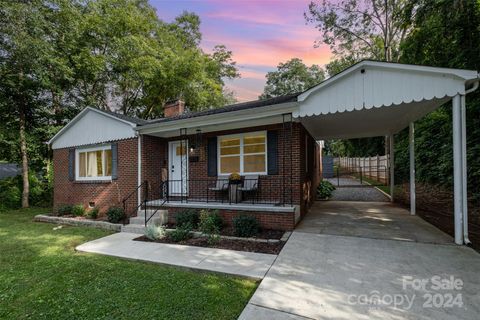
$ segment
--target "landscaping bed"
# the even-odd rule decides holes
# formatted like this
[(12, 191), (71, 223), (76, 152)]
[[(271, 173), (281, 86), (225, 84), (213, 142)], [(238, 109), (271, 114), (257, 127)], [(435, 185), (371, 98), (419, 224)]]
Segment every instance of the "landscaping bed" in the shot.
[(186, 245), (201, 247), (205, 247), (241, 251), (261, 253), (272, 254), (279, 254), (285, 243), (286, 242), (280, 241), (274, 243), (243, 240), (236, 240), (220, 238), (212, 244), (207, 237), (195, 237), (176, 242), (168, 237), (165, 237), (161, 239), (153, 240), (150, 239), (145, 236), (141, 236), (133, 240), (135, 241), (139, 241)]
[[(260, 229), (254, 238), (257, 239), (262, 239), (269, 240), (273, 239), (278, 240), (282, 239), (285, 233), (285, 231), (280, 230), (264, 229)], [(219, 235), (222, 236), (231, 236), (231, 237), (235, 236), (234, 229), (233, 227), (225, 227), (219, 231)], [(169, 229), (175, 229), (176, 225), (171, 223), (164, 225)]]

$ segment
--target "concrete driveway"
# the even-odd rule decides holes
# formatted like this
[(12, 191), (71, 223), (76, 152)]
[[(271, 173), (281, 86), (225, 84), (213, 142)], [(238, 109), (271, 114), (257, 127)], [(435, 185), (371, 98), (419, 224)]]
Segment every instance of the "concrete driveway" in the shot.
[(318, 202), (294, 232), (241, 315), (240, 319), (418, 319), (477, 319), (480, 312), (480, 255), (471, 249), (454, 245), (450, 237), (419, 218), (410, 216), (407, 210), (384, 203)]

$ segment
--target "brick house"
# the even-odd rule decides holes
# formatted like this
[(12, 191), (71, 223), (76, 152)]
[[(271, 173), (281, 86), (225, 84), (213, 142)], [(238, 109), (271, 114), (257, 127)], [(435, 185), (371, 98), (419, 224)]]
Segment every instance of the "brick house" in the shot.
[[(123, 206), (130, 217), (135, 216), (139, 208), (159, 209), (166, 214), (165, 220), (174, 221), (175, 212), (188, 208), (210, 208), (218, 210), (229, 224), (234, 216), (241, 214), (255, 215), (262, 227), (271, 229), (292, 230), (313, 202), (314, 191), (318, 182), (319, 146), (302, 124), (292, 119), (291, 112), (295, 105), (296, 94), (262, 101), (255, 101), (194, 113), (186, 111), (182, 101), (174, 101), (165, 105), (164, 118), (147, 121), (93, 108), (87, 108), (80, 113), (51, 140), (54, 162), (54, 210), (64, 204), (82, 204), (85, 208), (98, 207), (103, 213), (111, 206)], [(231, 173), (239, 173), (241, 181), (234, 183), (228, 179)]]
[[(264, 228), (291, 230), (305, 214), (314, 200), (314, 191), (319, 180), (319, 145), (316, 141), (323, 139), (343, 139), (386, 136), (393, 142), (395, 134), (408, 127), (410, 138), (410, 192), (411, 212), (415, 215), (415, 185), (414, 122), (446, 103), (452, 102), (452, 124), (454, 152), (455, 240), (460, 245), (468, 235), (467, 212), (465, 95), (479, 88), (479, 75), (477, 71), (369, 61), (362, 61), (302, 93), (264, 100), (247, 102), (195, 113), (189, 112), (180, 100), (165, 105), (164, 118), (146, 121), (92, 108), (85, 109), (49, 141), (54, 153), (54, 207), (64, 204), (82, 204), (86, 207), (98, 206), (103, 212), (110, 206), (123, 206), (133, 225), (157, 214), (165, 221), (174, 221), (175, 212), (188, 208), (217, 208), (229, 224), (233, 216), (245, 213), (256, 216)], [(389, 168), (392, 202), (394, 186), (394, 165)], [(230, 173), (239, 173), (240, 180), (229, 180)], [(390, 142), (390, 160), (394, 163), (394, 147)], [(138, 208), (143, 208), (143, 219)]]

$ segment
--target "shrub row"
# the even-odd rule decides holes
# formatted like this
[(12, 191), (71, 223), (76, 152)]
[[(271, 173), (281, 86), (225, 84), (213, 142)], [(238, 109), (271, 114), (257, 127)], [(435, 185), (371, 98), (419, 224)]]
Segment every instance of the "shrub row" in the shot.
[[(69, 215), (80, 216), (84, 216), (91, 219), (96, 219), (99, 215), (99, 208), (95, 207), (89, 210), (85, 210), (84, 206), (80, 204), (74, 205), (64, 204), (66, 205), (60, 205), (57, 210), (57, 215), (60, 216)], [(117, 207), (110, 207), (106, 213), (108, 221), (112, 223), (118, 223), (124, 219), (125, 215), (123, 208)]]
[[(175, 216), (177, 229), (196, 229), (209, 236), (210, 240), (214, 241), (216, 237), (220, 232), (224, 226), (224, 222), (217, 210), (206, 210), (206, 209), (198, 211), (193, 209), (179, 211)], [(254, 216), (244, 215), (240, 215), (233, 218), (232, 220), (234, 235), (241, 237), (252, 237), (258, 234), (260, 228), (260, 224)]]

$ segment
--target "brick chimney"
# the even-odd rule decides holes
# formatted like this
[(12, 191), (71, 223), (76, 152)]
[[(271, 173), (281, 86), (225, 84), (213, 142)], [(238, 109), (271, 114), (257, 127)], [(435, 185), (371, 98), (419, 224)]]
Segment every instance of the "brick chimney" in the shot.
[(185, 104), (183, 100), (179, 99), (175, 100), (173, 100), (166, 103), (165, 102), (164, 111), (164, 117), (167, 118), (178, 116), (184, 113), (185, 109)]

